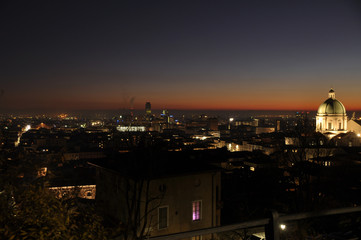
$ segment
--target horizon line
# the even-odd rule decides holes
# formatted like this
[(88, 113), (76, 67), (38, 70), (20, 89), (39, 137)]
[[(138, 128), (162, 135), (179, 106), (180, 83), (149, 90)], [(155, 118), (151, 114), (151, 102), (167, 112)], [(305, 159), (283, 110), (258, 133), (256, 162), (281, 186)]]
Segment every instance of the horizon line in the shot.
[[(135, 108), (131, 109), (127, 108), (108, 108), (92, 109), (88, 108), (78, 109), (73, 109), (51, 108), (36, 108), (22, 109), (18, 108), (20, 109), (0, 109), (0, 112), (24, 112), (28, 111), (29, 112), (33, 111), (38, 112), (63, 112), (86, 111), (145, 111), (145, 109), (141, 108)], [(182, 108), (156, 108), (150, 110), (155, 111), (161, 111), (165, 110), (170, 111), (276, 111), (299, 112), (317, 112), (318, 109), (311, 109), (313, 110), (307, 109), (249, 109), (245, 108), (241, 109), (215, 109), (207, 108), (203, 109), (199, 108), (192, 109)], [(361, 109), (351, 109), (347, 111), (345, 112), (357, 112), (361, 111)]]

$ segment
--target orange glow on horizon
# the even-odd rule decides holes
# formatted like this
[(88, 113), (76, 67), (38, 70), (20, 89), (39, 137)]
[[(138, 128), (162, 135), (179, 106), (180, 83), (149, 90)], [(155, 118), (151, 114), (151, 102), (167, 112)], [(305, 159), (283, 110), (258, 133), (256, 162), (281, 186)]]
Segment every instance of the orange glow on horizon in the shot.
[[(249, 104), (245, 103), (233, 102), (235, 101), (229, 102), (211, 101), (207, 103), (202, 102), (198, 103), (192, 102), (180, 102), (182, 103), (173, 102), (175, 103), (164, 101), (168, 103), (166, 104), (162, 102), (149, 100), (152, 104), (152, 109), (155, 110), (169, 109), (178, 110), (228, 110), (232, 111), (236, 110), (266, 110), (273, 111), (271, 110), (286, 111), (317, 111), (318, 107), (323, 101), (316, 104), (308, 102), (292, 102), (290, 101), (281, 103), (276, 101), (274, 101), (267, 103), (258, 103), (249, 101)], [(144, 103), (139, 101), (135, 102), (133, 106), (121, 104), (117, 102), (91, 102), (57, 103), (49, 104), (45, 106), (32, 106), (35, 108), (53, 109), (72, 110), (124, 110), (126, 109), (145, 110), (145, 102), (149, 101), (144, 99)], [(356, 111), (361, 111), (361, 106), (354, 103), (352, 104), (347, 104), (343, 102), (347, 112)], [(15, 109), (22, 109), (19, 105), (12, 108)]]
[[(226, 91), (202, 92), (189, 90), (184, 94), (177, 92), (167, 91), (163, 93), (153, 93), (153, 94), (142, 92), (137, 93), (138, 95), (130, 93), (126, 96), (112, 95), (101, 95), (97, 96), (87, 95), (78, 95), (76, 98), (70, 97), (66, 100), (54, 97), (52, 98), (45, 96), (46, 100), (42, 99), (40, 95), (36, 98), (24, 95), (20, 98), (8, 99), (3, 99), (2, 107), (6, 109), (35, 109), (58, 110), (123, 110), (127, 109), (144, 110), (146, 102), (151, 102), (153, 110), (159, 110), (163, 109), (186, 110), (257, 110), (300, 111), (317, 111), (319, 105), (323, 103), (327, 98), (328, 89), (320, 93), (319, 90), (312, 89), (309, 91), (284, 91), (276, 92), (276, 90), (240, 91), (239, 90), (231, 92)], [(336, 98), (340, 100), (345, 107), (347, 112), (357, 111), (361, 110), (361, 98), (359, 94), (346, 94), (344, 90), (336, 91)]]

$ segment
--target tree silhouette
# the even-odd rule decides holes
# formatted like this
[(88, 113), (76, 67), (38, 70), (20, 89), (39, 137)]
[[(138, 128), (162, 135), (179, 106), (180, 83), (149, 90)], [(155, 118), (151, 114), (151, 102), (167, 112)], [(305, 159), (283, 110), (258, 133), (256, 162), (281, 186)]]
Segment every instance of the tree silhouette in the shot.
[(94, 208), (90, 205), (84, 205), (77, 199), (57, 199), (54, 194), (46, 188), (40, 178), (30, 177), (34, 175), (35, 166), (31, 163), (36, 161), (30, 157), (24, 156), (20, 159), (8, 161), (5, 154), (1, 152), (0, 157), (0, 226), (0, 239), (70, 239), (74, 240), (81, 239), (106, 239), (108, 233), (103, 226), (101, 218), (96, 215)]

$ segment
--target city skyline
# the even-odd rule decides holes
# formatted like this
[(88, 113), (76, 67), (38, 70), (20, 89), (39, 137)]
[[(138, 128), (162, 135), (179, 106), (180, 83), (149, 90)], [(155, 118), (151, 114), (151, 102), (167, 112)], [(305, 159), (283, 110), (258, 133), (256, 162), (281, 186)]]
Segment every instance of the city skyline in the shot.
[(0, 101), (0, 109), (114, 109), (127, 108), (144, 109), (145, 102), (151, 102), (152, 109), (259, 110), (305, 110), (316, 111), (318, 107), (327, 97), (328, 89), (334, 88), (338, 99), (345, 105), (347, 111), (361, 110), (361, 96), (359, 92), (361, 85), (361, 30), (361, 5), (356, 1), (243, 1), (218, 2), (214, 1), (187, 1), (177, 2), (159, 1), (153, 2), (139, 1), (98, 3), (94, 1), (80, 2), (8, 2), (0, 12), (1, 43), (3, 47), (0, 62), (3, 67), (0, 76), (4, 93)]

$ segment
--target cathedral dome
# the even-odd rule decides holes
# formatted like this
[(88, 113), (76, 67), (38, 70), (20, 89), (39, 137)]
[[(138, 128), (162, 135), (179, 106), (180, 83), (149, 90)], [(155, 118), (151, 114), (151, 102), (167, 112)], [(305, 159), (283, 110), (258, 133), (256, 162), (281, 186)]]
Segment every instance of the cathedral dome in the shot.
[(333, 89), (332, 88), (329, 92), (329, 98), (319, 106), (317, 113), (319, 115), (339, 114), (345, 115), (346, 113), (346, 111), (344, 105), (339, 101), (335, 98), (335, 93)]

